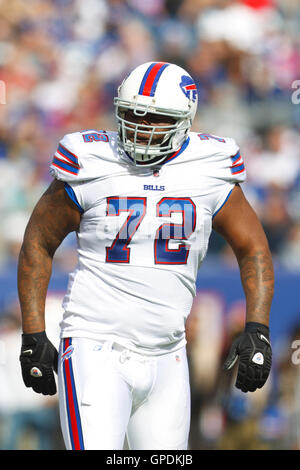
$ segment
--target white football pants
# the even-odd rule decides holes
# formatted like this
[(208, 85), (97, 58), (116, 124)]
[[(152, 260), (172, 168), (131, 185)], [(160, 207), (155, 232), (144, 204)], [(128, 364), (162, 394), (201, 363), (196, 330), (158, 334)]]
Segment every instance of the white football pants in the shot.
[(112, 450), (122, 450), (126, 433), (129, 449), (134, 450), (159, 449), (164, 450), (178, 449), (183, 450), (187, 449), (190, 423), (190, 390), (188, 368), (185, 347), (173, 353), (152, 357), (144, 356), (133, 352), (115, 343), (98, 341), (84, 338), (66, 338), (61, 341), (59, 357), (58, 380), (60, 415), (61, 424), (65, 445), (68, 450)]

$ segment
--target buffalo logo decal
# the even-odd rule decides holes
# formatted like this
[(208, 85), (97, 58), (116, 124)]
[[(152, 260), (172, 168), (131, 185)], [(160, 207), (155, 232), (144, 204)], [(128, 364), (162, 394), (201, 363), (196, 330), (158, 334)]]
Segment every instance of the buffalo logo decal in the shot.
[(197, 95), (197, 88), (192, 78), (184, 74), (181, 78), (180, 87), (186, 97), (194, 102), (196, 101)]

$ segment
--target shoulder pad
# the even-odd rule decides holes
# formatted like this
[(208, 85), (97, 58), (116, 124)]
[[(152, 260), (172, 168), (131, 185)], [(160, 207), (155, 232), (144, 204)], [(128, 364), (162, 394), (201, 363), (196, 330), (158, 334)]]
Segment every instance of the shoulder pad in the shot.
[(220, 154), (216, 155), (216, 159), (220, 172), (223, 176), (222, 175), (222, 179), (232, 183), (236, 183), (245, 181), (246, 177), (246, 173), (245, 166), (239, 147), (233, 138), (226, 138), (226, 150), (224, 147), (224, 151), (221, 151)]
[(244, 163), (239, 147), (234, 139), (229, 137), (223, 137), (202, 133), (193, 133), (194, 141), (196, 144), (196, 137), (200, 143), (201, 141), (201, 157), (205, 162), (210, 172), (216, 177), (233, 183), (238, 182), (243, 182), (246, 177), (246, 172)]
[(103, 173), (103, 161), (112, 163), (115, 159), (114, 154), (114, 147), (116, 147), (116, 137), (114, 132), (99, 131), (93, 130), (84, 131), (67, 134), (61, 139), (50, 166), (50, 172), (52, 176), (59, 180), (70, 182), (81, 182), (101, 177)]

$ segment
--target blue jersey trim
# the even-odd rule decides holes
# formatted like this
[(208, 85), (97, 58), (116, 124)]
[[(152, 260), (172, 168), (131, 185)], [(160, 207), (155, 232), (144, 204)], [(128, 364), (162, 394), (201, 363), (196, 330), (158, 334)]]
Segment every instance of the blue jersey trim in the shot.
[(53, 159), (52, 163), (59, 168), (66, 171), (71, 173), (75, 175), (77, 175), (79, 171), (79, 167), (72, 165), (74, 164), (69, 164), (66, 162), (61, 160), (54, 156)]
[(236, 164), (234, 163), (236, 162), (240, 159), (241, 155), (239, 150), (234, 156), (231, 156), (232, 164)]
[(163, 165), (171, 161), (176, 158), (181, 154), (182, 154), (189, 144), (190, 140), (190, 139), (189, 135), (182, 145), (179, 150), (176, 151), (173, 155), (169, 156), (166, 160), (162, 162), (162, 166)]
[(71, 160), (74, 164), (78, 165), (78, 160), (77, 156), (72, 153), (66, 148), (61, 144), (59, 144), (58, 149), (59, 153), (60, 153), (68, 159)]
[(78, 207), (81, 214), (85, 211), (83, 209), (81, 206), (78, 201), (74, 191), (73, 189), (68, 183), (64, 182), (64, 186), (65, 190), (70, 198), (77, 206)]
[[(157, 164), (157, 166), (161, 166), (171, 161), (176, 158), (181, 154), (182, 154), (189, 144), (190, 140), (190, 137), (187, 137), (187, 138), (182, 145), (179, 150), (178, 150), (173, 154), (169, 156), (166, 156), (166, 159), (161, 162)], [(133, 162), (134, 162), (134, 159), (126, 152), (125, 151), (126, 156)], [(142, 163), (141, 165), (137, 165), (137, 167), (143, 167)], [(147, 167), (147, 165), (144, 166)]]
[(229, 198), (233, 190), (233, 187), (228, 194), (224, 201), (217, 211), (213, 214), (212, 218), (214, 218), (216, 214), (220, 211), (225, 204)]
[(243, 163), (240, 165), (238, 165), (231, 167), (231, 173), (234, 174), (241, 173), (245, 168), (244, 164)]

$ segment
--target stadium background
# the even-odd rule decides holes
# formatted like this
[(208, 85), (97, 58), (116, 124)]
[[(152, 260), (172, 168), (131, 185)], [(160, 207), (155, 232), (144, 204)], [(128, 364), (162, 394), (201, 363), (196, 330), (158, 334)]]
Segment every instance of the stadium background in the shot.
[[(199, 109), (193, 129), (218, 135), (234, 137), (240, 145), (248, 173), (243, 189), (259, 215), (268, 237), (275, 264), (276, 287), (271, 316), (271, 332), (274, 354), (274, 365), (272, 375), (263, 389), (252, 394), (241, 394), (232, 386), (234, 377), (221, 372), (220, 368), (232, 338), (243, 328), (245, 305), (236, 262), (227, 244), (214, 233), (211, 238), (209, 253), (199, 273), (198, 294), (187, 327), (192, 390), (192, 422), (190, 440), (190, 449), (300, 449), (300, 311), (299, 292), (300, 270), (300, 149), (299, 142), (300, 110), (297, 93), (297, 81), (300, 77), (300, 4), (296, 0), (28, 0), (0, 0), (0, 353), (0, 449), (62, 449), (63, 445), (59, 428), (56, 397), (44, 398), (23, 387), (18, 361), (20, 342), (20, 316), (16, 288), (16, 264), (24, 229), (34, 205), (51, 180), (48, 167), (58, 141), (65, 133), (81, 129), (115, 129), (112, 101), (121, 80), (132, 68), (143, 62), (155, 60), (174, 62), (188, 69), (196, 81), (199, 91)], [(58, 324), (68, 272), (75, 264), (74, 237), (70, 235), (56, 253), (46, 310), (49, 337), (57, 344)]]

